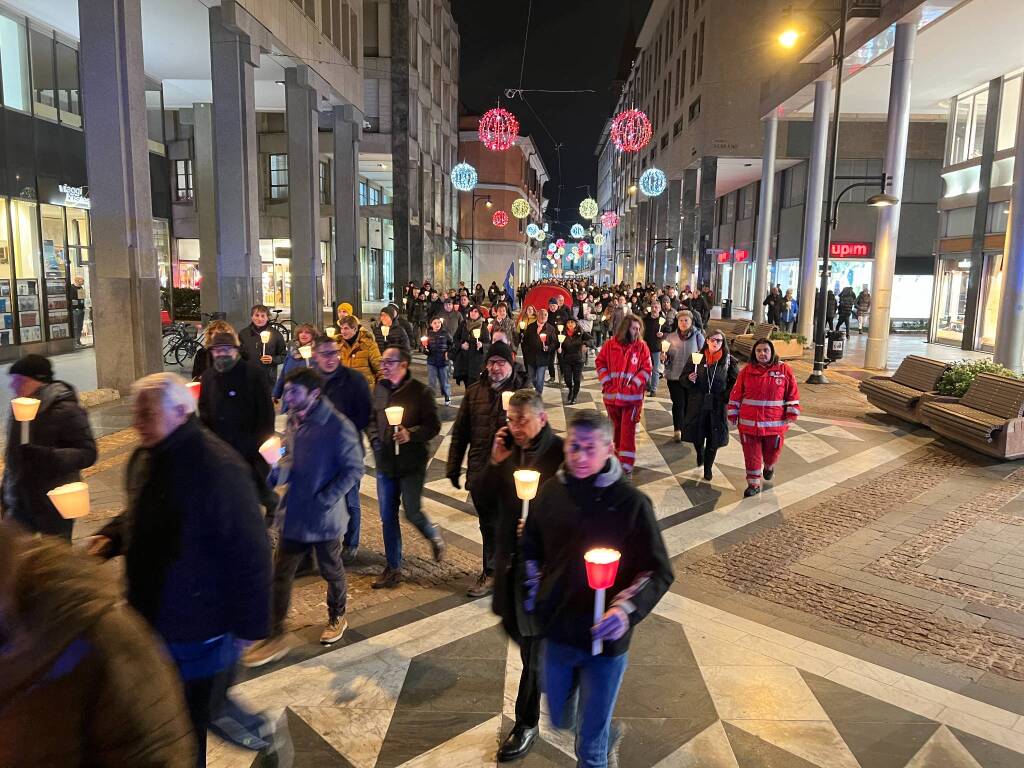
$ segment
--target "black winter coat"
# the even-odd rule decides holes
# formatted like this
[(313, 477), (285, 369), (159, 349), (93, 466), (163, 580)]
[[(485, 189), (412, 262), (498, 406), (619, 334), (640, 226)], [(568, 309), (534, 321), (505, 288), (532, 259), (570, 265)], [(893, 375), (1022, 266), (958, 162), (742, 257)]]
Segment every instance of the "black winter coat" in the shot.
[(589, 345), (591, 341), (590, 335), (580, 330), (577, 325), (577, 331), (572, 335), (567, 334), (565, 339), (560, 346), (560, 359), (562, 364), (570, 365), (575, 364), (582, 364), (584, 361), (584, 355), (583, 351), (584, 347)]
[(324, 381), (322, 394), (338, 412), (348, 418), (359, 433), (366, 429), (371, 417), (372, 406), (370, 393), (366, 380), (358, 371), (340, 365), (331, 375), (319, 372)]
[(428, 330), (427, 334), (428, 338), (428, 355), (427, 360), (428, 364), (438, 367), (442, 367), (447, 364), (448, 356), (452, 351), (453, 339), (443, 325), (439, 331)]
[[(528, 366), (545, 367), (549, 364), (552, 355), (557, 347), (557, 330), (550, 321), (540, 330), (536, 322), (528, 324), (521, 336), (521, 346), (524, 362)], [(539, 335), (542, 332), (546, 333), (547, 351), (543, 349)]]
[(252, 475), (235, 451), (193, 418), (151, 449), (139, 448), (131, 455), (126, 474), (128, 509), (98, 533), (113, 541), (108, 556), (124, 554), (128, 602), (169, 642), (201, 641), (231, 632), (241, 639), (256, 640), (266, 637), (270, 628), (271, 551)]
[[(490, 341), (490, 336), (486, 322), (481, 320), (468, 320), (460, 326), (453, 341), (454, 363), (454, 376), (456, 383), (463, 383), (469, 385), (477, 381), (483, 368)], [(476, 328), (480, 329), (479, 341), (481, 345), (478, 349), (477, 341), (472, 332)], [(468, 344), (469, 349), (462, 349), (462, 343)]]
[[(710, 448), (716, 450), (728, 444), (729, 431), (726, 413), (730, 394), (738, 376), (738, 365), (735, 358), (728, 354), (709, 368), (703, 364), (696, 366), (698, 377), (696, 382), (691, 382), (688, 377), (695, 369), (692, 359), (687, 361), (679, 380), (688, 391), (686, 412), (684, 418), (683, 439), (692, 443), (699, 443), (706, 439)], [(710, 416), (711, 428), (709, 435), (706, 429), (708, 412)]]
[(373, 332), (379, 351), (383, 353), (386, 348), (390, 346), (399, 346), (411, 350), (410, 339), (408, 334), (403, 326), (400, 322), (394, 322), (389, 328), (388, 337), (385, 339), (381, 330), (381, 325), (378, 323), (373, 326)]
[[(441, 428), (433, 393), (426, 384), (412, 377), (411, 372), (407, 372), (406, 378), (396, 386), (383, 377), (377, 384), (373, 393), (373, 414), (367, 430), (375, 456), (376, 469), (389, 477), (396, 478), (425, 472), (429, 456), (429, 441), (439, 433)], [(402, 406), (404, 410), (402, 424), (411, 434), (411, 441), (400, 446), (400, 453), (395, 456), (394, 429), (388, 423), (384, 409), (394, 405)]]
[(659, 325), (659, 319), (646, 314), (643, 318), (643, 338), (652, 354), (656, 353), (660, 354), (661, 348), (661, 340), (658, 336), (659, 333), (664, 333), (667, 323)]
[(460, 476), (462, 460), (468, 448), (468, 466), (466, 488), (475, 493), (477, 481), (488, 462), (495, 433), (506, 421), (500, 393), (504, 391), (513, 391), (528, 386), (528, 380), (524, 372), (513, 370), (512, 374), (500, 389), (495, 390), (486, 375), (479, 376), (477, 381), (468, 387), (462, 401), (450, 434), (451, 440), (447, 459), (446, 476), (450, 478)]
[(236, 450), (253, 469), (265, 476), (268, 468), (259, 453), (259, 446), (274, 433), (275, 416), (269, 383), (258, 366), (240, 359), (231, 370), (222, 373), (211, 367), (202, 375), (199, 405), (200, 420), (219, 437)]
[(34, 396), (41, 401), (36, 418), (29, 425), (29, 445), (20, 445), (21, 424), (10, 415), (3, 475), (2, 502), (4, 517), (12, 517), (30, 531), (71, 538), (74, 521), (62, 518), (46, 495), (49, 490), (81, 479), (80, 470), (92, 465), (97, 459), (97, 448), (85, 410), (80, 406), (74, 388), (62, 381), (56, 381), (42, 387)]
[[(276, 382), (278, 375), (278, 368), (284, 361), (288, 353), (287, 344), (280, 332), (273, 328), (269, 324), (259, 329), (250, 323), (238, 333), (242, 359), (249, 362), (263, 372), (272, 388)], [(271, 335), (270, 340), (266, 346), (266, 354), (272, 357), (272, 364), (265, 365), (260, 362), (264, 347), (260, 337), (263, 330), (269, 331)], [(208, 362), (212, 365), (212, 359)]]

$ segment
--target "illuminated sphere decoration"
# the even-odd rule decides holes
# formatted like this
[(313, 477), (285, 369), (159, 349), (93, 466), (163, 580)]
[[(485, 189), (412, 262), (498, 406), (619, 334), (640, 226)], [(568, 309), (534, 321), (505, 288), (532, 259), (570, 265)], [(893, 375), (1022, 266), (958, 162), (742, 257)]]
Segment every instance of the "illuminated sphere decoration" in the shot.
[(533, 223), (529, 223), (526, 228), (526, 233), (528, 237), (532, 238), (536, 238), (541, 231), (539, 227)]
[(565, 254), (565, 247), (563, 246), (559, 246), (556, 251), (556, 255), (560, 257), (561, 256)]
[(667, 178), (664, 172), (656, 168), (649, 168), (643, 172), (639, 181), (639, 185), (642, 192), (649, 197), (655, 197), (661, 194), (665, 191), (667, 184)]
[(559, 238), (555, 241), (556, 245), (560, 248), (565, 246), (565, 240), (561, 238)]
[(546, 231), (540, 230), (536, 236), (537, 241), (542, 241), (546, 239), (547, 235)]
[(581, 249), (583, 254), (588, 254), (591, 252), (592, 248), (589, 242), (582, 242)]
[(593, 238), (594, 245), (598, 246), (602, 246), (605, 242), (606, 239), (604, 235), (600, 233), (596, 233)]
[(570, 231), (570, 235), (574, 238), (579, 239), (585, 237), (585, 229), (581, 224), (577, 223), (571, 227)]
[(601, 215), (601, 219), (602, 225), (606, 230), (615, 228), (618, 224), (620, 220), (618, 215), (612, 211), (608, 211)]
[(497, 210), (492, 217), (492, 223), (495, 227), (502, 228), (506, 226), (509, 222), (509, 217), (508, 213), (502, 210)]
[(581, 217), (587, 220), (592, 220), (597, 217), (599, 211), (599, 207), (597, 203), (593, 198), (587, 197), (579, 204), (579, 213)]
[(620, 113), (613, 119), (610, 133), (612, 141), (619, 150), (625, 152), (637, 152), (643, 149), (650, 141), (653, 131), (650, 120), (645, 113), (637, 109), (632, 109)]
[(479, 139), (486, 149), (493, 151), (506, 151), (514, 145), (520, 128), (517, 118), (510, 112), (502, 108), (495, 108), (486, 112), (479, 121), (478, 132)]
[(473, 166), (465, 162), (461, 162), (452, 168), (450, 176), (453, 185), (458, 191), (465, 192), (469, 192), (473, 190), (477, 184), (478, 180), (478, 174)]
[(548, 246), (547, 250), (549, 254), (553, 254), (557, 251), (557, 247), (555, 243), (550, 243)]
[(511, 204), (511, 212), (514, 217), (518, 219), (522, 219), (527, 218), (530, 214), (530, 206), (528, 201), (522, 198), (518, 198)]

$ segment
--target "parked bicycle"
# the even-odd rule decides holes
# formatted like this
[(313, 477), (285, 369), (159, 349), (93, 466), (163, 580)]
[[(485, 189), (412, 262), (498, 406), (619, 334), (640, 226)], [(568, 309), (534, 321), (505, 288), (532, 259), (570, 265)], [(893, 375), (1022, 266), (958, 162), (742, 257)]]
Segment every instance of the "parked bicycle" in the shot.
[(269, 321), (268, 325), (272, 328), (276, 329), (283, 337), (286, 342), (291, 340), (294, 325), (290, 319), (281, 320), (280, 317), (283, 311), (282, 309), (271, 308), (269, 311), (273, 316)]

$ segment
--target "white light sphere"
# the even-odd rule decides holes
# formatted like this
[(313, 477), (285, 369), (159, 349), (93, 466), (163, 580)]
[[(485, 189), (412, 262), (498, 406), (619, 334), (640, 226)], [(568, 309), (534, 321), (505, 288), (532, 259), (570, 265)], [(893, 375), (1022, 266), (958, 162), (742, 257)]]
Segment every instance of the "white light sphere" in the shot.
[(591, 243), (585, 242), (582, 245), (582, 250), (584, 254), (588, 254), (591, 252), (592, 248), (590, 244)]
[(599, 211), (599, 207), (596, 200), (590, 197), (586, 197), (580, 204), (579, 209), (580, 216), (587, 220), (592, 220), (597, 217)]
[(536, 238), (541, 231), (538, 226), (534, 223), (529, 223), (526, 228), (526, 233), (528, 237), (532, 238)]
[(600, 233), (594, 235), (593, 241), (596, 246), (601, 246), (605, 243), (606, 239), (604, 235)]
[(656, 168), (649, 168), (643, 172), (639, 180), (639, 185), (642, 192), (649, 197), (655, 197), (663, 193), (667, 186), (667, 178), (664, 172)]
[(458, 190), (464, 192), (469, 192), (473, 190), (477, 184), (478, 180), (477, 172), (473, 166), (465, 162), (461, 162), (452, 168), (450, 176), (453, 186)]
[(526, 199), (518, 198), (511, 204), (511, 212), (514, 217), (518, 219), (526, 219), (530, 214), (530, 204)]
[(584, 237), (586, 233), (584, 228), (581, 224), (577, 223), (571, 227), (570, 231), (570, 235), (574, 238), (578, 239)]

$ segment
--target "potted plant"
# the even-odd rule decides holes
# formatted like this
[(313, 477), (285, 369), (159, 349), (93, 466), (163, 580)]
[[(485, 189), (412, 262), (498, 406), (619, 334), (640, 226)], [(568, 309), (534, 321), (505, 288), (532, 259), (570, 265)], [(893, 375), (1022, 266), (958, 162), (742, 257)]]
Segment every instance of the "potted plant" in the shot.
[(774, 332), (770, 338), (780, 359), (798, 359), (802, 357), (804, 348), (807, 341), (806, 337), (797, 334), (785, 332)]
[(970, 385), (977, 376), (984, 373), (1011, 378), (1019, 378), (1015, 373), (1000, 364), (984, 359), (977, 360), (963, 360), (952, 363), (940, 379), (938, 385), (938, 390), (941, 395), (959, 398), (963, 397)]

